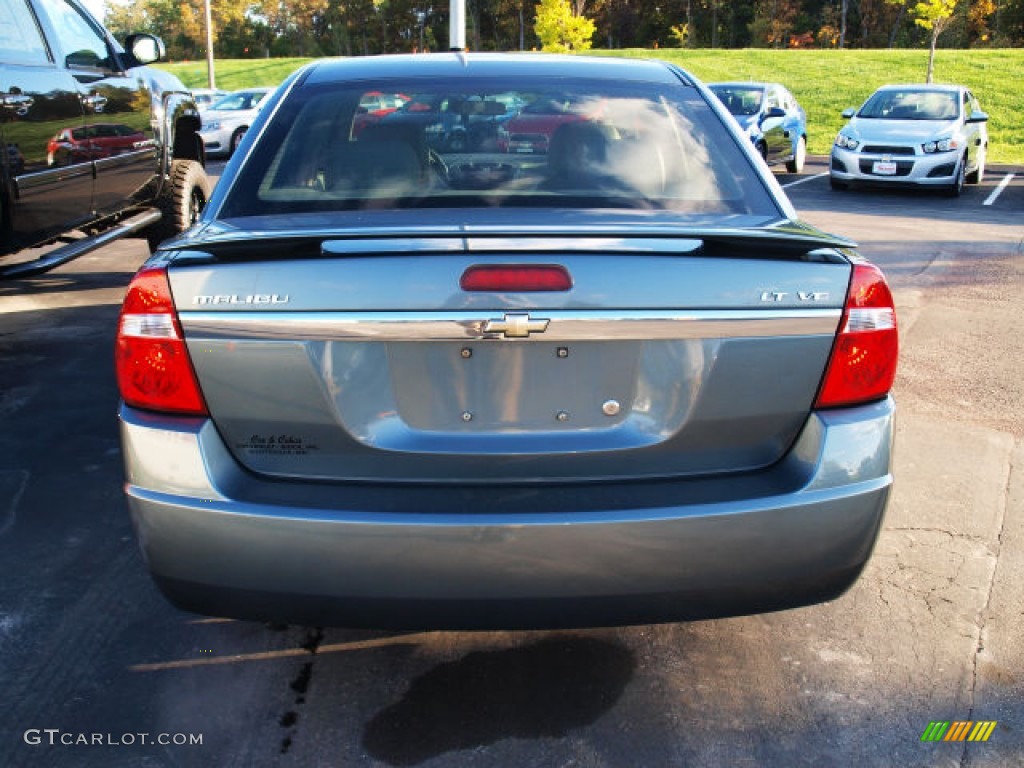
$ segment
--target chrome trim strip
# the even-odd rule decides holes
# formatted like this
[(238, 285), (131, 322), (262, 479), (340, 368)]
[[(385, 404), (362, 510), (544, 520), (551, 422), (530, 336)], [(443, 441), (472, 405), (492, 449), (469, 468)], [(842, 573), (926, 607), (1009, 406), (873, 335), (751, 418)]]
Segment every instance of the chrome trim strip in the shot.
[[(503, 311), (483, 312), (259, 312), (237, 311), (213, 312), (181, 312), (179, 316), (186, 338), (190, 340), (239, 340), (431, 341), (504, 340), (502, 334), (485, 332), (488, 321), (501, 320)], [(804, 310), (590, 311), (533, 311), (530, 316), (551, 321), (542, 335), (508, 341), (528, 342), (540, 340), (549, 342), (627, 340), (654, 340), (835, 335), (842, 313), (841, 309), (808, 309)]]
[(346, 240), (325, 240), (321, 245), (321, 253), (334, 256), (361, 255), (381, 253), (462, 253), (467, 250), (465, 240), (458, 237), (416, 238), (408, 237), (396, 237), (385, 239), (357, 238)]
[(19, 191), (30, 191), (41, 188), (46, 188), (60, 182), (70, 179), (93, 175), (94, 171), (92, 163), (82, 163), (69, 166), (61, 166), (21, 175), (16, 177), (16, 184)]
[(137, 164), (141, 162), (150, 162), (155, 156), (155, 146), (151, 146), (142, 149), (123, 153), (95, 161), (97, 172), (100, 173), (106, 170), (115, 170), (123, 166), (129, 166)]
[(325, 240), (320, 247), (325, 255), (358, 255), (378, 253), (440, 252), (491, 253), (530, 253), (538, 251), (616, 253), (650, 253), (683, 254), (695, 253), (703, 247), (703, 240), (698, 238), (636, 237), (579, 237), (565, 238), (552, 235), (509, 237), (497, 236), (489, 237), (470, 236), (464, 237), (396, 237), (384, 239), (360, 238)]

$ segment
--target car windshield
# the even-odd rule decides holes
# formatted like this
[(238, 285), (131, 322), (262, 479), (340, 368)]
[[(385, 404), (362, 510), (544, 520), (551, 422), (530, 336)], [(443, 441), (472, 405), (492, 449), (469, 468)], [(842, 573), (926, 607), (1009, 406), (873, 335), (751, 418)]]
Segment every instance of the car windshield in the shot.
[[(697, 90), (687, 86), (537, 79), (526, 88), (516, 88), (512, 79), (475, 82), (469, 91), (465, 80), (452, 83), (412, 78), (401, 81), (321, 85), (297, 89), (279, 105), (224, 200), (219, 214), (225, 218), (339, 210), (486, 206), (659, 209), (685, 212), (775, 215), (777, 209), (751, 165)], [(411, 100), (395, 112), (371, 113), (360, 106), (372, 92), (404, 94)]]
[(759, 88), (736, 86), (711, 86), (711, 89), (719, 99), (733, 115), (742, 116), (751, 116), (760, 113), (763, 97), (763, 90)]
[(959, 116), (956, 93), (924, 90), (886, 90), (877, 92), (867, 101), (858, 113), (858, 117), (876, 119), (922, 120), (953, 120)]
[(230, 94), (219, 100), (212, 108), (219, 111), (234, 111), (247, 110), (256, 107), (266, 94), (263, 92), (239, 92)]

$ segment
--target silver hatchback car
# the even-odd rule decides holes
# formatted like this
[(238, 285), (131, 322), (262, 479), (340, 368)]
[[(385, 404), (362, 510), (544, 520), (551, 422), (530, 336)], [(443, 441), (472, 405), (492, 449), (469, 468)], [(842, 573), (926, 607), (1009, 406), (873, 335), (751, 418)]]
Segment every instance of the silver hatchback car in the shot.
[(878, 185), (936, 187), (955, 197), (960, 195), (965, 183), (979, 184), (984, 175), (988, 144), (987, 126), (988, 115), (982, 112), (975, 96), (965, 87), (953, 85), (887, 85), (877, 90), (859, 110), (847, 109), (842, 114), (850, 121), (837, 135), (832, 151), (830, 165), (830, 179), (833, 189), (844, 189), (855, 182)]
[(200, 133), (207, 156), (231, 156), (236, 151), (246, 132), (257, 116), (264, 100), (272, 92), (273, 88), (252, 88), (228, 93), (204, 109), (202, 119), (202, 127)]
[[(833, 598), (852, 584), (871, 554), (890, 491), (897, 333), (892, 296), (880, 271), (857, 256), (851, 243), (803, 225), (744, 134), (710, 91), (672, 64), (599, 58), (455, 53), (329, 60), (307, 65), (280, 87), (250, 131), (250, 151), (229, 164), (198, 227), (161, 247), (130, 284), (120, 319), (116, 358), (128, 504), (145, 559), (160, 589), (179, 607), (205, 614), (318, 625), (453, 628), (586, 626), (657, 622), (775, 610)], [(520, 106), (552, 98), (573, 105), (553, 120), (546, 154), (511, 153), (491, 139)], [(355, 128), (364, 96), (374, 91), (447, 104), (447, 114)], [(479, 141), (455, 151), (430, 146), (441, 119), (456, 120)]]

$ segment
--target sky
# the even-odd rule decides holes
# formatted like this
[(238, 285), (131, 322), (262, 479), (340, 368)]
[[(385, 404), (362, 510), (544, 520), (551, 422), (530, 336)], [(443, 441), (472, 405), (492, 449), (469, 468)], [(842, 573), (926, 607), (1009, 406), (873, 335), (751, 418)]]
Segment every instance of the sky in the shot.
[(102, 21), (104, 17), (104, 0), (83, 0), (83, 3), (90, 12), (98, 19)]

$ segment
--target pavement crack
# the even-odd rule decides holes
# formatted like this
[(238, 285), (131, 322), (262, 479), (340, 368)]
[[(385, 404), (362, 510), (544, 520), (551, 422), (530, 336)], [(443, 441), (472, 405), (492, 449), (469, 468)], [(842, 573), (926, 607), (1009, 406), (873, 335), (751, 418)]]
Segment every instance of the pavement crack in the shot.
[(983, 537), (968, 533), (936, 527), (916, 526), (898, 526), (896, 527), (887, 527), (885, 531), (892, 532), (915, 533), (934, 533), (943, 535), (953, 539), (962, 539), (983, 544), (985, 543)]
[[(1007, 513), (1012, 485), (1017, 468), (1014, 461), (1020, 441), (1016, 441), (1015, 449), (1010, 453), (1009, 465), (1002, 494), (997, 533), (995, 539), (995, 561), (987, 586), (984, 605), (979, 610), (971, 662), (971, 682), (969, 694), (969, 709), (967, 719), (973, 721), (978, 680), (979, 655), (984, 651), (985, 631), (991, 602), (996, 583), (1005, 531)], [(960, 762), (962, 768), (969, 764), (968, 744), (965, 740)]]
[(900, 526), (898, 527), (887, 527), (886, 531), (909, 532), (923, 532), (944, 534), (952, 538), (962, 535), (943, 528), (915, 526)]
[(28, 484), (30, 477), (29, 470), (0, 470), (0, 487), (10, 491), (8, 496), (10, 500), (6, 510), (0, 512), (0, 535), (7, 533), (15, 524), (20, 503)]

